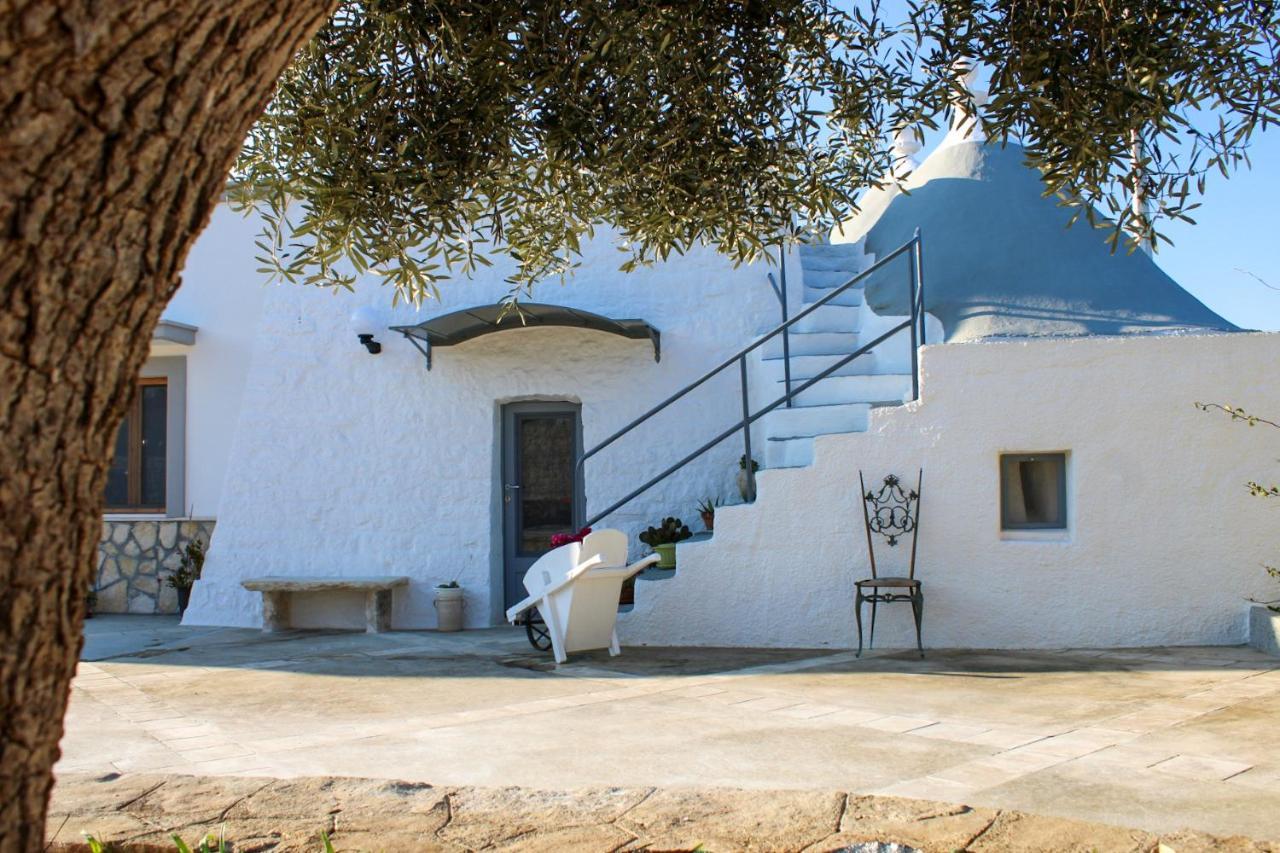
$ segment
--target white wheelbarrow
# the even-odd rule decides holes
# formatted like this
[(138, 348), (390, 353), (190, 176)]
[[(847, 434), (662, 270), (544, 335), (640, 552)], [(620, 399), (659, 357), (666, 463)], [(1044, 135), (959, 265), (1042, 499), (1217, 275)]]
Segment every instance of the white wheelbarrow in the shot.
[(620, 653), (615, 626), (622, 583), (659, 560), (658, 555), (652, 555), (627, 566), (627, 536), (619, 530), (605, 529), (589, 533), (582, 542), (565, 545), (551, 550), (538, 559), (525, 574), (523, 583), (529, 596), (506, 611), (507, 620), (513, 624), (524, 624), (531, 643), (537, 648), (545, 650), (544, 641), (549, 639), (556, 663), (564, 663), (569, 652), (608, 648), (612, 656)]

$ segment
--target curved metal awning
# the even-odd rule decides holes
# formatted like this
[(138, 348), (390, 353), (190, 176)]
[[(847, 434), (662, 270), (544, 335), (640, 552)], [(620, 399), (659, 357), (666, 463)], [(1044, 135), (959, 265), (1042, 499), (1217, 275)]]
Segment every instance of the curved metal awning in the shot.
[(660, 332), (648, 323), (638, 319), (614, 319), (567, 306), (520, 302), (518, 306), (502, 303), (472, 307), (436, 317), (415, 325), (391, 326), (391, 330), (401, 333), (423, 353), (428, 371), (431, 367), (431, 351), (433, 347), (452, 346), (484, 335), (511, 329), (552, 326), (564, 326), (592, 329), (633, 339), (651, 340), (655, 361), (661, 361)]

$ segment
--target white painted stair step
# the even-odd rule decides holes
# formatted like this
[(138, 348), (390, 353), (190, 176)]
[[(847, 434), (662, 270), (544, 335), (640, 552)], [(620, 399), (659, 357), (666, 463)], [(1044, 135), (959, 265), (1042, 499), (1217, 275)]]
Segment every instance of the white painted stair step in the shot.
[[(796, 379), (806, 379), (814, 377), (846, 358), (850, 353), (819, 355), (793, 355), (790, 360), (790, 371), (794, 386)], [(875, 373), (876, 355), (873, 351), (861, 355), (837, 369), (823, 381), (838, 376), (866, 375)], [(762, 358), (762, 364), (768, 377), (776, 381), (783, 381), (785, 378), (783, 358)]]
[(814, 444), (812, 438), (803, 437), (784, 439), (770, 439), (766, 441), (764, 467), (768, 469), (804, 467), (813, 464), (814, 454)]
[[(840, 332), (856, 332), (861, 326), (862, 314), (860, 306), (849, 306), (825, 304), (797, 321), (792, 328), (793, 331), (803, 333)], [(802, 306), (802, 310), (809, 307), (812, 303)]]
[[(849, 354), (858, 348), (859, 335), (853, 331), (833, 332), (798, 332), (793, 329), (788, 334), (789, 351), (792, 357), (803, 355), (824, 355), (841, 353)], [(783, 335), (779, 333), (767, 341), (760, 349), (764, 358), (783, 358)]]
[(800, 246), (799, 255), (801, 265), (806, 271), (812, 269), (859, 269), (868, 264), (869, 260), (861, 243), (852, 244), (829, 244), (806, 246)]
[[(858, 274), (859, 270), (806, 270), (804, 274), (804, 283), (807, 288), (829, 291), (845, 284)], [(861, 283), (850, 289), (855, 290), (861, 290), (863, 286)]]
[(870, 408), (870, 404), (860, 403), (786, 408), (782, 406), (771, 411), (764, 418), (766, 438), (789, 438), (863, 431), (867, 428)]
[[(825, 378), (796, 396), (793, 402), (799, 406), (814, 406), (847, 403), (901, 403), (909, 397), (912, 383), (910, 374), (888, 373), (845, 376), (832, 376)], [(779, 381), (777, 397), (785, 393), (785, 381)], [(797, 378), (793, 375), (792, 388), (798, 387)]]
[[(863, 287), (859, 285), (839, 293), (824, 305), (835, 305), (856, 307), (864, 304), (864, 294)], [(812, 286), (806, 282), (803, 293), (806, 305), (811, 304), (831, 295), (833, 289)]]

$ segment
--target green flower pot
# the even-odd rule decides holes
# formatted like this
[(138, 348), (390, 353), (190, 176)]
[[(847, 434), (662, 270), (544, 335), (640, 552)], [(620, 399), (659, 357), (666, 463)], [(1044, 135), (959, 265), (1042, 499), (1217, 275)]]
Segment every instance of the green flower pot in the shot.
[(676, 569), (676, 543), (656, 545), (654, 551), (659, 555), (659, 561), (656, 566), (662, 569)]

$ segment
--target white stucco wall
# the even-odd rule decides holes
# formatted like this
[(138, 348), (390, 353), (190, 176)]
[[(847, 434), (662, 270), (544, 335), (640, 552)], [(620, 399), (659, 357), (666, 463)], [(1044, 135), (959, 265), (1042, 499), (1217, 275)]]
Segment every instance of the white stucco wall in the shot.
[(260, 317), (266, 287), (263, 275), (256, 271), (253, 243), (260, 225), (220, 206), (191, 252), (183, 272), (181, 286), (164, 311), (163, 318), (199, 327), (194, 346), (153, 343), (152, 355), (185, 357), (186, 361), (185, 500), (184, 514), (204, 518), (215, 517)]
[[(1192, 401), (1220, 401), (1272, 416), (1280, 411), (1280, 390), (1273, 381), (1280, 359), (1278, 333), (992, 342), (930, 346), (922, 352), (922, 401), (913, 405), (875, 410), (868, 433), (818, 437), (814, 466), (761, 472), (757, 502), (719, 511), (713, 540), (681, 545), (674, 578), (638, 583), (635, 610), (619, 617), (623, 644), (854, 647), (853, 582), (869, 575), (857, 480), (859, 468), (871, 479), (925, 469), (918, 574), (925, 584), (925, 647), (1082, 647), (1242, 643), (1246, 637), (1246, 597), (1264, 597), (1270, 583), (1260, 564), (1276, 560), (1274, 508), (1247, 494), (1246, 480), (1273, 480), (1280, 435), (1196, 410)], [(1066, 533), (1016, 539), (1000, 533), (997, 465), (1000, 452), (1067, 451), (1070, 527)], [(913, 646), (909, 606), (881, 607), (876, 646)], [(892, 570), (880, 548), (882, 574)]]
[[(467, 590), (467, 625), (494, 624), (502, 612), (500, 497), (497, 472), (500, 404), (513, 400), (552, 399), (581, 402), (585, 446), (592, 446), (747, 343), (761, 328), (776, 323), (777, 303), (761, 267), (736, 268), (708, 249), (624, 276), (616, 269), (623, 257), (604, 235), (586, 247), (581, 269), (565, 284), (543, 283), (532, 301), (566, 304), (613, 317), (645, 319), (662, 331), (662, 361), (655, 365), (650, 344), (597, 332), (558, 328), (507, 331), (434, 352), (433, 370), (426, 372), (422, 356), (399, 335), (383, 334), (383, 354), (371, 357), (359, 346), (347, 322), (358, 305), (377, 305), (389, 325), (411, 323), (460, 308), (499, 301), (508, 291), (501, 263), (469, 280), (446, 282), (439, 303), (391, 309), (391, 291), (367, 280), (353, 293), (332, 293), (296, 286), (268, 287), (249, 368), (209, 558), (186, 616), (188, 624), (258, 625), (261, 597), (240, 589), (244, 577), (281, 574), (332, 575), (405, 574), (413, 580), (408, 594), (398, 595), (393, 622), (398, 627), (433, 627), (432, 585), (457, 578)], [(605, 451), (587, 467), (588, 513), (604, 506), (741, 417), (736, 371), (728, 372), (651, 422), (652, 428)], [(696, 500), (709, 495), (733, 496), (740, 442), (731, 441), (608, 520), (631, 533), (674, 513), (698, 530)], [(322, 612), (304, 602), (295, 610), (300, 624), (356, 624), (359, 603), (330, 599)], [(252, 240), (224, 250), (252, 260)], [(222, 235), (205, 235), (201, 243), (227, 245)]]
[[(852, 582), (867, 572), (856, 476), (926, 469), (919, 573), (926, 585), (925, 642), (930, 646), (1033, 647), (1243, 642), (1245, 597), (1267, 591), (1260, 563), (1274, 559), (1265, 502), (1250, 498), (1241, 485), (1274, 463), (1276, 435), (1194, 410), (1193, 400), (1221, 400), (1267, 413), (1280, 412), (1280, 393), (1266, 380), (1280, 360), (1280, 337), (1271, 334), (990, 342), (925, 348), (921, 403), (874, 411), (868, 433), (819, 437), (813, 467), (762, 472), (755, 505), (720, 508), (714, 540), (680, 546), (680, 569), (672, 579), (638, 584), (636, 609), (619, 620), (624, 643), (852, 647)], [(197, 514), (219, 517), (208, 563), (186, 618), (190, 624), (258, 625), (260, 601), (239, 588), (241, 578), (271, 574), (406, 574), (414, 581), (393, 615), (397, 628), (432, 627), (431, 586), (456, 577), (467, 589), (468, 625), (495, 624), (502, 606), (498, 415), (503, 402), (546, 398), (580, 402), (588, 448), (776, 323), (777, 306), (762, 267), (736, 269), (708, 250), (624, 277), (616, 271), (620, 256), (606, 238), (589, 246), (581, 269), (567, 284), (541, 284), (532, 298), (650, 322), (663, 331), (663, 361), (655, 365), (649, 343), (571, 329), (519, 329), (436, 351), (431, 373), (408, 341), (385, 333), (381, 356), (366, 355), (347, 325), (354, 307), (376, 304), (390, 326), (500, 299), (508, 292), (501, 267), (444, 286), (441, 303), (391, 309), (390, 291), (365, 281), (355, 294), (264, 284), (253, 259), (256, 224), (221, 209), (195, 248), (181, 290), (164, 316), (201, 327), (188, 359), (188, 500)], [(741, 416), (734, 370), (588, 466), (588, 513), (607, 504)], [(999, 533), (997, 459), (1000, 452), (1068, 450), (1071, 526), (1065, 537), (1018, 540)], [(732, 498), (740, 443), (736, 438), (606, 522), (632, 533), (668, 513), (699, 529), (694, 503), (708, 494)], [(298, 603), (299, 625), (360, 624), (360, 602), (328, 596)], [(882, 609), (877, 645), (910, 644), (909, 607)]]

